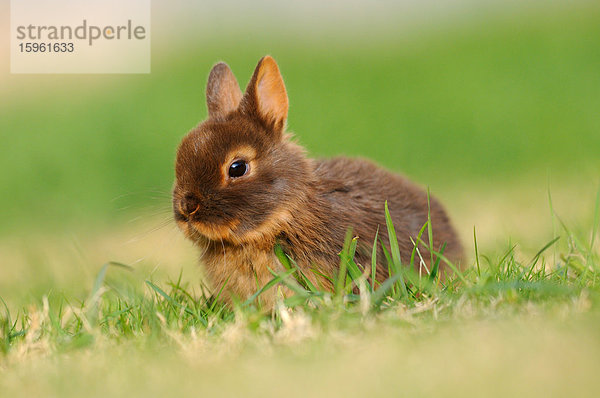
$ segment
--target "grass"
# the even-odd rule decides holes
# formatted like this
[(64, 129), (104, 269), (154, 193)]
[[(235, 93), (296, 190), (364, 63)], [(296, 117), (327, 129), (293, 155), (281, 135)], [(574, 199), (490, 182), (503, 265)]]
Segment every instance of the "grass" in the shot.
[[(170, 282), (153, 280), (151, 275), (132, 277), (133, 267), (112, 261), (102, 266), (83, 300), (53, 293), (44, 296), (41, 301), (13, 313), (6, 304), (0, 314), (0, 386), (11, 395), (43, 390), (46, 396), (67, 396), (86, 391), (95, 396), (125, 391), (137, 397), (156, 390), (189, 395), (192, 385), (200, 391), (237, 395), (249, 388), (252, 394), (274, 395), (293, 374), (311, 379), (322, 373), (327, 376), (301, 388), (314, 393), (362, 395), (371, 388), (381, 397), (395, 387), (422, 396), (444, 389), (447, 396), (458, 396), (467, 382), (477, 393), (495, 396), (525, 392), (532, 396), (561, 395), (566, 392), (589, 396), (598, 386), (595, 372), (600, 345), (594, 331), (600, 323), (600, 252), (595, 241), (600, 199), (598, 194), (592, 232), (586, 237), (578, 236), (562, 224), (562, 232), (527, 260), (518, 255), (515, 244), (495, 256), (480, 255), (476, 241), (473, 264), (443, 280), (440, 275), (413, 265), (421, 263), (417, 249), (402, 266), (395, 238), (385, 251), (391, 272), (390, 278), (381, 284), (369, 281), (370, 267), (353, 262), (357, 239), (349, 232), (341, 257), (335, 292), (319, 291), (295, 266), (294, 261), (276, 247), (276, 252), (287, 271), (278, 275), (252, 298), (231, 307), (221, 305), (203, 285), (184, 280), (182, 274)], [(259, 297), (263, 290), (287, 286), (295, 295), (280, 299), (273, 312), (261, 309)], [(394, 227), (386, 207), (387, 230), (394, 236)], [(226, 369), (232, 382), (247, 384), (233, 387), (219, 369)], [(341, 382), (352, 375), (365, 374), (365, 378)], [(437, 264), (445, 260), (442, 253), (434, 253)], [(268, 374), (251, 370), (260, 363)], [(559, 254), (555, 263), (550, 260), (554, 247)], [(397, 381), (389, 377), (396, 373), (387, 366), (398, 368)], [(566, 388), (566, 379), (580, 383)], [(513, 367), (530, 374), (521, 377)], [(107, 382), (98, 384), (103, 375), (108, 375)], [(300, 391), (290, 391), (291, 396), (301, 395)], [(29, 380), (25, 386), (16, 380)], [(346, 373), (333, 370), (338, 366)]]
[[(410, 261), (402, 264), (393, 225), (386, 206), (387, 227), (390, 232), (391, 247), (384, 249), (390, 271), (390, 278), (382, 283), (370, 280), (371, 268), (354, 262), (357, 239), (349, 233), (340, 256), (340, 265), (335, 292), (322, 291), (315, 287), (280, 248), (276, 246), (276, 253), (287, 272), (275, 274), (272, 280), (246, 301), (230, 308), (218, 302), (218, 291), (211, 295), (205, 286), (191, 287), (179, 276), (176, 280), (161, 284), (148, 278), (144, 281), (119, 278), (107, 284), (107, 273), (120, 274), (132, 272), (134, 268), (118, 262), (108, 262), (101, 267), (85, 299), (73, 300), (63, 295), (45, 296), (41, 305), (12, 314), (5, 303), (2, 320), (2, 352), (7, 355), (13, 347), (27, 342), (26, 336), (41, 325), (34, 325), (33, 318), (43, 316), (45, 327), (35, 331), (39, 340), (49, 336), (57, 341), (59, 349), (63, 343), (68, 346), (74, 341), (91, 341), (94, 333), (119, 338), (166, 332), (188, 333), (203, 329), (209, 334), (217, 334), (238, 315), (258, 322), (251, 329), (270, 319), (275, 330), (282, 326), (281, 312), (294, 309), (311, 316), (315, 321), (328, 319), (331, 313), (361, 319), (381, 315), (390, 310), (409, 309), (434, 303), (445, 311), (437, 312), (436, 317), (452, 311), (455, 304), (465, 299), (478, 306), (497, 299), (512, 301), (517, 312), (520, 306), (555, 300), (575, 300), (583, 294), (594, 301), (599, 291), (599, 254), (595, 248), (595, 232), (588, 242), (575, 235), (563, 225), (563, 251), (556, 263), (548, 263), (544, 254), (559, 242), (561, 235), (549, 241), (528, 261), (518, 260), (514, 244), (496, 258), (480, 255), (475, 242), (475, 264), (462, 270), (446, 260), (442, 253), (433, 251), (438, 266), (441, 260), (454, 271), (448, 279), (428, 270), (415, 246)], [(260, 308), (260, 293), (284, 285), (294, 292), (293, 297), (281, 298), (280, 307), (273, 313)]]

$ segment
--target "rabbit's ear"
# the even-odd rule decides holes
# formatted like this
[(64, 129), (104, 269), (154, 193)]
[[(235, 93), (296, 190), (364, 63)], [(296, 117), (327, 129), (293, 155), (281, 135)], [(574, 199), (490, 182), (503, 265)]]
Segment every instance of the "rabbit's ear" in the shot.
[(257, 115), (268, 127), (273, 129), (277, 133), (281, 133), (286, 123), (288, 111), (288, 98), (284, 83), (278, 67), (274, 59), (269, 56), (265, 56), (259, 62), (249, 83), (240, 107), (244, 113)]
[(236, 79), (228, 65), (223, 62), (219, 62), (212, 69), (209, 76), (207, 86), (206, 93), (208, 112), (210, 117), (222, 117), (226, 115), (237, 108), (242, 97), (242, 93)]

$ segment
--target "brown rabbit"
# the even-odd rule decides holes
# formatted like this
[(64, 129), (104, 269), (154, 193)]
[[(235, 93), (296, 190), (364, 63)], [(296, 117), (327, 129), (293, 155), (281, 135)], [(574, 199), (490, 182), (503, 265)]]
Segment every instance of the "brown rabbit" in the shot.
[[(282, 77), (273, 58), (266, 56), (260, 60), (243, 95), (231, 70), (224, 62), (216, 64), (209, 75), (206, 94), (209, 118), (185, 135), (177, 151), (173, 205), (176, 223), (201, 250), (201, 260), (216, 291), (223, 289), (223, 296), (226, 300), (247, 298), (273, 278), (270, 270), (281, 271), (282, 267), (274, 253), (274, 246), (277, 242), (315, 284), (329, 290), (333, 286), (327, 277), (334, 277), (339, 263), (339, 255), (347, 229), (351, 227), (360, 240), (356, 255), (357, 264), (371, 264), (371, 250), (376, 230), (389, 248), (384, 209), (386, 199), (396, 228), (402, 262), (407, 262), (414, 247), (412, 242), (428, 218), (427, 194), (405, 178), (382, 169), (369, 161), (339, 157), (325, 160), (307, 159), (304, 149), (291, 140), (291, 135), (285, 131), (288, 108), (288, 98)], [(443, 208), (435, 198), (430, 198), (430, 207), (435, 251), (446, 242), (445, 257), (457, 262), (462, 256), (461, 244)], [(381, 281), (388, 277), (384, 254), (379, 247), (377, 279)], [(428, 267), (429, 252), (420, 246), (420, 252)], [(272, 302), (272, 294), (265, 299)]]

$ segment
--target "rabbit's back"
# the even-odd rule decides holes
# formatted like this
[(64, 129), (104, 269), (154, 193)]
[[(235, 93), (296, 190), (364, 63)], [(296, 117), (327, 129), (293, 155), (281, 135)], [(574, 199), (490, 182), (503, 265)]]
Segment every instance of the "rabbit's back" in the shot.
[[(444, 209), (434, 197), (430, 197), (428, 207), (427, 192), (404, 177), (390, 172), (366, 160), (341, 157), (330, 159), (320, 160), (315, 163), (315, 174), (317, 178), (319, 195), (330, 209), (330, 231), (337, 235), (338, 242), (342, 240), (347, 228), (352, 227), (355, 235), (359, 236), (363, 249), (358, 252), (359, 261), (366, 263), (370, 262), (370, 250), (377, 231), (387, 246), (388, 242), (384, 205), (387, 200), (399, 243), (402, 261), (407, 263), (414, 247), (411, 238), (415, 241), (420, 230), (427, 221), (430, 210), (433, 230), (434, 250), (438, 251), (444, 242), (446, 243), (445, 256), (456, 262), (462, 255), (462, 249), (457, 235)], [(426, 259), (429, 255), (425, 248), (420, 248), (421, 254)], [(427, 233), (423, 233), (422, 239), (427, 242)]]

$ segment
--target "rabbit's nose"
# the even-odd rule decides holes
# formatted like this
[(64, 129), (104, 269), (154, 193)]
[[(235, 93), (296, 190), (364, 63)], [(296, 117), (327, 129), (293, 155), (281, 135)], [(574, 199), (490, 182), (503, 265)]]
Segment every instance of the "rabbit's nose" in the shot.
[(179, 203), (179, 209), (182, 214), (188, 217), (194, 214), (199, 210), (200, 206), (200, 199), (195, 194), (188, 193), (184, 197)]

